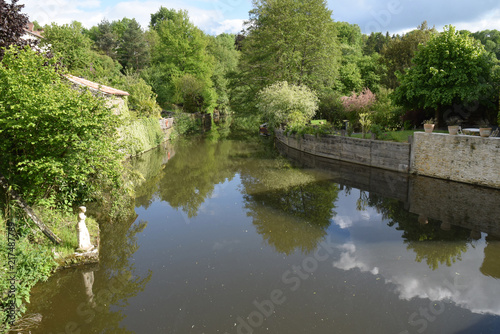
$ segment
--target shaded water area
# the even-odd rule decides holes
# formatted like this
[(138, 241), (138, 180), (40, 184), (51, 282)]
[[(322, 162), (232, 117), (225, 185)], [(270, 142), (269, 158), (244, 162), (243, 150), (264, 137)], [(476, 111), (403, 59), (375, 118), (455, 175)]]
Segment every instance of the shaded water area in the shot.
[(145, 176), (138, 182), (134, 216), (127, 220), (102, 227), (101, 244), (101, 263), (97, 266), (62, 271), (34, 289), (28, 313), (41, 315), (41, 324), (30, 333), (359, 333), (500, 333), (500, 191), (421, 177), (417, 177), (317, 158), (275, 144), (264, 138), (218, 140), (212, 136), (207, 139), (186, 140), (151, 151), (134, 160), (133, 166)]

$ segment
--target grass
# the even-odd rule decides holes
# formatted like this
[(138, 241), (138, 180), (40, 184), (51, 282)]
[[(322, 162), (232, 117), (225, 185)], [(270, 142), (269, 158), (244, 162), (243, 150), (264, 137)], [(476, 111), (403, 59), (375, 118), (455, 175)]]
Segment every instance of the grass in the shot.
[[(46, 248), (53, 250), (62, 258), (73, 255), (78, 247), (77, 230), (77, 225), (78, 219), (77, 214), (69, 213), (64, 213), (57, 211), (38, 207), (33, 208), (38, 218), (56, 235), (62, 240), (60, 245), (53, 244), (39, 229), (31, 220), (18, 219), (18, 224), (24, 224), (27, 220), (29, 223), (29, 227), (25, 226), (30, 230), (33, 237), (32, 242), (43, 245)], [(91, 239), (92, 244), (97, 246), (99, 242), (99, 227), (97, 221), (90, 217), (86, 217), (86, 223)], [(0, 216), (0, 238), (6, 239), (6, 224), (2, 213)]]
[[(422, 129), (418, 129), (416, 130), (411, 130), (395, 131), (385, 132), (384, 131), (382, 140), (392, 141), (397, 142), (408, 142), (408, 137), (413, 135), (416, 132), (424, 132), (424, 130)], [(362, 138), (362, 134), (360, 133), (355, 133), (351, 135), (351, 137), (356, 138)], [(449, 133), (446, 131), (438, 130), (434, 130), (433, 132), (438, 133)]]
[[(76, 213), (68, 213), (70, 212), (62, 213), (57, 211), (44, 208), (34, 208), (35, 212), (40, 220), (46, 224), (62, 241), (61, 245), (54, 246), (56, 253), (63, 258), (75, 253), (76, 248), (78, 248), (77, 229), (78, 218)], [(99, 227), (97, 221), (90, 217), (87, 217), (85, 221), (91, 237), (91, 241), (93, 245), (98, 245)], [(40, 235), (39, 238), (47, 238), (43, 235)], [(38, 229), (35, 225), (34, 229)]]

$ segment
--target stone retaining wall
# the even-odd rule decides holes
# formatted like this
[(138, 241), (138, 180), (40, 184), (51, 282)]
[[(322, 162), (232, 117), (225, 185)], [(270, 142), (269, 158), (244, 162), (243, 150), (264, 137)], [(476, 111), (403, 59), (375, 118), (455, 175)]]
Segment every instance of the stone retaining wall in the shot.
[(332, 159), (350, 162), (394, 171), (405, 172), (409, 172), (410, 160), (410, 144), (406, 143), (400, 143), (372, 140), (361, 139), (329, 135), (317, 137), (311, 135), (299, 136), (285, 136), (282, 131), (276, 131), (276, 135), (277, 139), (292, 148), (315, 155)]
[(485, 186), (500, 188), (500, 138), (483, 138), (475, 136), (453, 135), (434, 133), (429, 134), (417, 132), (414, 136), (411, 155), (411, 171), (415, 174)]
[(400, 172), (410, 173), (448, 180), (496, 188), (500, 188), (500, 138), (483, 138), (475, 136), (453, 135), (434, 133), (415, 132), (409, 143), (399, 143), (329, 135), (318, 137), (310, 135), (300, 136), (296, 135), (288, 136), (284, 135), (283, 131), (276, 131), (276, 136), (279, 141), (292, 148), (317, 156)]

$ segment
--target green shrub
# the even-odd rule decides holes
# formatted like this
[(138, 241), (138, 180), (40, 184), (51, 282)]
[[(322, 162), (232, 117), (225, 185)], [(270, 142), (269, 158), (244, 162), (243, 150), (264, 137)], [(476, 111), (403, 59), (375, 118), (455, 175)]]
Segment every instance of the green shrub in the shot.
[(320, 99), (319, 106), (317, 113), (319, 117), (327, 119), (328, 122), (337, 126), (337, 127), (341, 127), (343, 123), (347, 118), (347, 114), (344, 109), (342, 105), (341, 98), (340, 94), (334, 92), (330, 92), (322, 95)]
[(280, 124), (286, 124), (291, 126), (302, 125), (306, 124), (315, 114), (318, 107), (318, 99), (315, 93), (306, 86), (294, 85), (290, 85), (285, 81), (283, 82), (278, 82), (263, 89), (258, 93), (258, 97), (257, 107), (267, 120), (270, 127), (272, 128)]
[[(0, 235), (0, 309), (4, 312), (0, 312), (0, 331), (2, 332), (10, 327), (7, 321), (12, 321), (13, 319), (8, 317), (9, 305), (16, 305), (14, 319), (17, 319), (25, 312), (26, 308), (25, 304), (29, 302), (31, 289), (37, 282), (47, 280), (51, 272), (57, 265), (49, 249), (41, 245), (33, 244), (29, 241), (28, 236), (30, 229), (26, 226), (24, 221), (20, 220), (14, 223), (17, 238), (14, 243), (6, 238), (5, 234)], [(13, 271), (8, 267), (8, 255), (9, 251), (15, 255), (15, 274), (9, 274)], [(4, 220), (2, 221), (3, 229), (7, 230)], [(11, 288), (13, 282), (15, 287), (15, 292)], [(11, 280), (13, 275), (14, 281)]]
[(376, 139), (380, 139), (379, 140), (384, 138), (384, 133), (381, 126), (377, 124), (372, 124), (370, 128), (370, 132), (371, 132), (376, 135)]
[(165, 136), (159, 124), (159, 119), (155, 118), (141, 118), (132, 120), (131, 120), (129, 124), (122, 127), (119, 130), (121, 138), (121, 149), (125, 154), (134, 156), (157, 146), (164, 141)]
[(120, 85), (120, 87), (129, 93), (128, 102), (129, 108), (135, 112), (138, 117), (155, 117), (159, 118), (161, 110), (156, 101), (156, 94), (152, 91), (152, 87), (149, 85), (135, 73), (127, 72), (125, 76), (123, 76), (123, 81)]
[(45, 201), (59, 207), (66, 208), (75, 203), (80, 205), (86, 202), (99, 199), (106, 190), (123, 188), (123, 168), (120, 162), (121, 158), (116, 145), (116, 130), (118, 117), (113, 115), (102, 98), (97, 98), (88, 91), (72, 89), (69, 83), (56, 70), (55, 60), (48, 59), (28, 48), (22, 50), (12, 47), (6, 51), (0, 66), (0, 154), (0, 170), (21, 193), (30, 204)]
[(402, 116), (405, 114), (404, 109), (398, 106), (394, 105), (390, 98), (391, 90), (385, 88), (381, 88), (379, 93), (377, 95), (377, 101), (372, 107), (373, 112), (372, 119), (374, 123), (380, 125), (383, 129), (390, 130), (400, 129), (403, 125)]

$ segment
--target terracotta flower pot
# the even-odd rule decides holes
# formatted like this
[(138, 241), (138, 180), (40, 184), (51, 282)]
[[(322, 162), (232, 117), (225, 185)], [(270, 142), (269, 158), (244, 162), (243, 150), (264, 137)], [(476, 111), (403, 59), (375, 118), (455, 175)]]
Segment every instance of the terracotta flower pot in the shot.
[(480, 130), (480, 136), (483, 137), (489, 137), (491, 135), (492, 129), (493, 128), (482, 128), (478, 129)]
[(455, 126), (448, 126), (448, 130), (450, 135), (456, 135), (458, 134), (459, 126), (457, 125), (453, 125)]
[(435, 124), (424, 124), (424, 129), (426, 133), (432, 133), (435, 126)]

